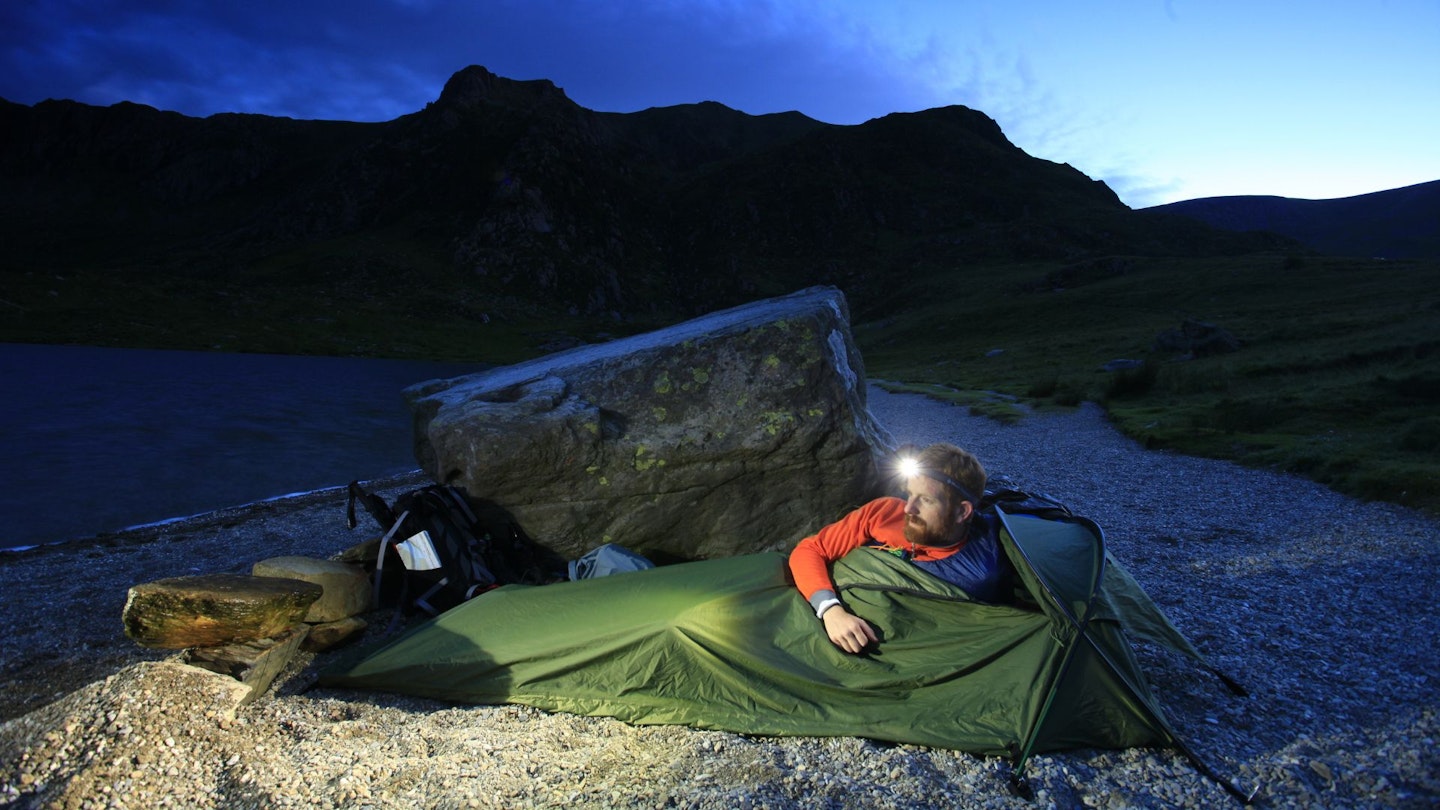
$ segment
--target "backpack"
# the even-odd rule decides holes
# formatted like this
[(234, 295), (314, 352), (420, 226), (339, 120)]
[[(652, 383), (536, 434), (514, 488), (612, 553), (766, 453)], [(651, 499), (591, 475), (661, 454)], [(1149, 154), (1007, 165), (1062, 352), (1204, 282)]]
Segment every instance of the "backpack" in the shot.
[(350, 528), (356, 527), (355, 504), (358, 500), (385, 531), (376, 557), (373, 587), (376, 606), (394, 606), (407, 613), (418, 611), (434, 616), (498, 585), (521, 582), (537, 583), (546, 579), (535, 546), (513, 521), (488, 512), (482, 520), (460, 489), (436, 484), (400, 495), (391, 506), (381, 497), (364, 489), (358, 482), (350, 482), (346, 519)]
[(1043, 492), (1025, 490), (1008, 477), (998, 476), (990, 480), (977, 508), (978, 513), (991, 513), (997, 505), (1008, 514), (1025, 514), (1052, 520), (1075, 522), (1087, 521), (1084, 517), (1076, 514), (1066, 505), (1057, 499)]

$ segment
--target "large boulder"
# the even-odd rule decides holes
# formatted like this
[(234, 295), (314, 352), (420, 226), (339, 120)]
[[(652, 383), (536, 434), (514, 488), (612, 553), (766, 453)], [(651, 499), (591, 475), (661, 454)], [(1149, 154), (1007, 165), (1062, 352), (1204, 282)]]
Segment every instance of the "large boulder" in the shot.
[(416, 456), (435, 481), (462, 487), (475, 501), (502, 506), (537, 541), (569, 559), (611, 541), (661, 561), (710, 558), (785, 547), (875, 495), (880, 481), (879, 463), (894, 443), (867, 409), (864, 368), (850, 332), (846, 300), (835, 288), (814, 288), (716, 313), (651, 333), (576, 349), (455, 379), (423, 383), (406, 390), (414, 416)]

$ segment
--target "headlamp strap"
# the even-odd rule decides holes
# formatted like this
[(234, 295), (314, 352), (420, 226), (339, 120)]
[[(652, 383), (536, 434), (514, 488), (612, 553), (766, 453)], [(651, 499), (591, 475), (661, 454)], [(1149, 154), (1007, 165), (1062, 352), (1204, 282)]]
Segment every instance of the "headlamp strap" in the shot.
[(940, 471), (929, 468), (920, 468), (916, 472), (937, 481), (955, 490), (961, 495), (962, 499), (970, 501), (977, 509), (980, 504), (980, 499), (973, 492), (950, 476)]

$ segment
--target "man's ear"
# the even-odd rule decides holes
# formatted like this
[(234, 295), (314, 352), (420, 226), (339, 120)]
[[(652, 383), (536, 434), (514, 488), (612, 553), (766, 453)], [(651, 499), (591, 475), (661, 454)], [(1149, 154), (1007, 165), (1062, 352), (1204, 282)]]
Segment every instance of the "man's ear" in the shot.
[(968, 520), (974, 513), (974, 506), (968, 499), (960, 502), (956, 510), (956, 523), (961, 524)]

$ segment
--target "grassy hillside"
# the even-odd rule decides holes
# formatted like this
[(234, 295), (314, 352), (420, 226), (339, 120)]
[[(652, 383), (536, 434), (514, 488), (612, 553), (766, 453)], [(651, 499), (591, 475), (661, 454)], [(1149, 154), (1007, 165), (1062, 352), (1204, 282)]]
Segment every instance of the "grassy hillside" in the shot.
[[(1003, 419), (1016, 418), (1028, 407), (1060, 407), (1088, 399), (1102, 402), (1119, 428), (1147, 445), (1297, 472), (1357, 496), (1440, 509), (1440, 300), (1434, 294), (1440, 263), (1259, 256), (1220, 259), (1116, 259), (1079, 266), (1027, 265), (956, 269), (944, 278), (914, 284), (903, 297), (916, 305), (855, 329), (871, 375), (965, 403)], [(1211, 322), (1243, 341), (1234, 353), (1188, 360), (1154, 349), (1155, 337), (1187, 319)], [(1134, 369), (1107, 372), (1102, 366), (1119, 359), (1141, 361)]]
[[(580, 318), (517, 298), (500, 300), (464, 285), (440, 258), (428, 256), (424, 245), (405, 251), (400, 243), (387, 243), (385, 251), (371, 251), (357, 239), (337, 239), (269, 260), (262, 268), (229, 279), (195, 278), (176, 272), (138, 269), (126, 272), (74, 270), (12, 274), (0, 296), (0, 342), (45, 343), (129, 347), (511, 363), (577, 342), (598, 340), (615, 333), (617, 325), (602, 319)], [(317, 273), (315, 267), (333, 263), (339, 268), (334, 278)], [(627, 330), (638, 331), (654, 324), (631, 321)], [(307, 272), (294, 272), (303, 263)]]
[(1440, 258), (1440, 180), (1340, 199), (1312, 200), (1267, 196), (1241, 196), (1215, 197), (1181, 201), (1143, 210), (1149, 213), (1165, 213), (1184, 216), (1230, 231), (1268, 231), (1295, 239), (1315, 251), (1332, 255), (1422, 259)]
[[(1130, 212), (1108, 188), (1071, 167), (1031, 157), (1009, 142), (993, 119), (963, 106), (897, 114), (854, 126), (825, 125), (796, 114), (750, 116), (713, 103), (608, 115), (583, 109), (547, 82), (510, 82), (476, 67), (454, 75), (436, 104), (384, 123), (318, 122), (230, 114), (198, 119), (127, 103), (104, 109), (65, 101), (0, 107), (0, 292), (29, 287), (35, 274), (86, 278), (90, 294), (132, 299), (131, 287), (228, 291), (232, 300), (204, 306), (200, 330), (230, 319), (226, 305), (299, 290), (328, 291), (368, 319), (378, 315), (358, 293), (371, 289), (377, 302), (417, 282), (483, 317), (524, 320), (534, 302), (614, 320), (661, 320), (828, 282), (846, 287), (858, 302), (873, 303), (891, 286), (894, 274), (961, 263), (1064, 258), (1109, 254), (1206, 255), (1243, 253), (1277, 243), (1277, 238), (1235, 235), (1188, 219)], [(9, 300), (22, 318), (38, 312), (18, 291)], [(166, 314), (166, 329), (197, 313), (189, 309)], [(68, 339), (96, 330), (82, 322)]]

